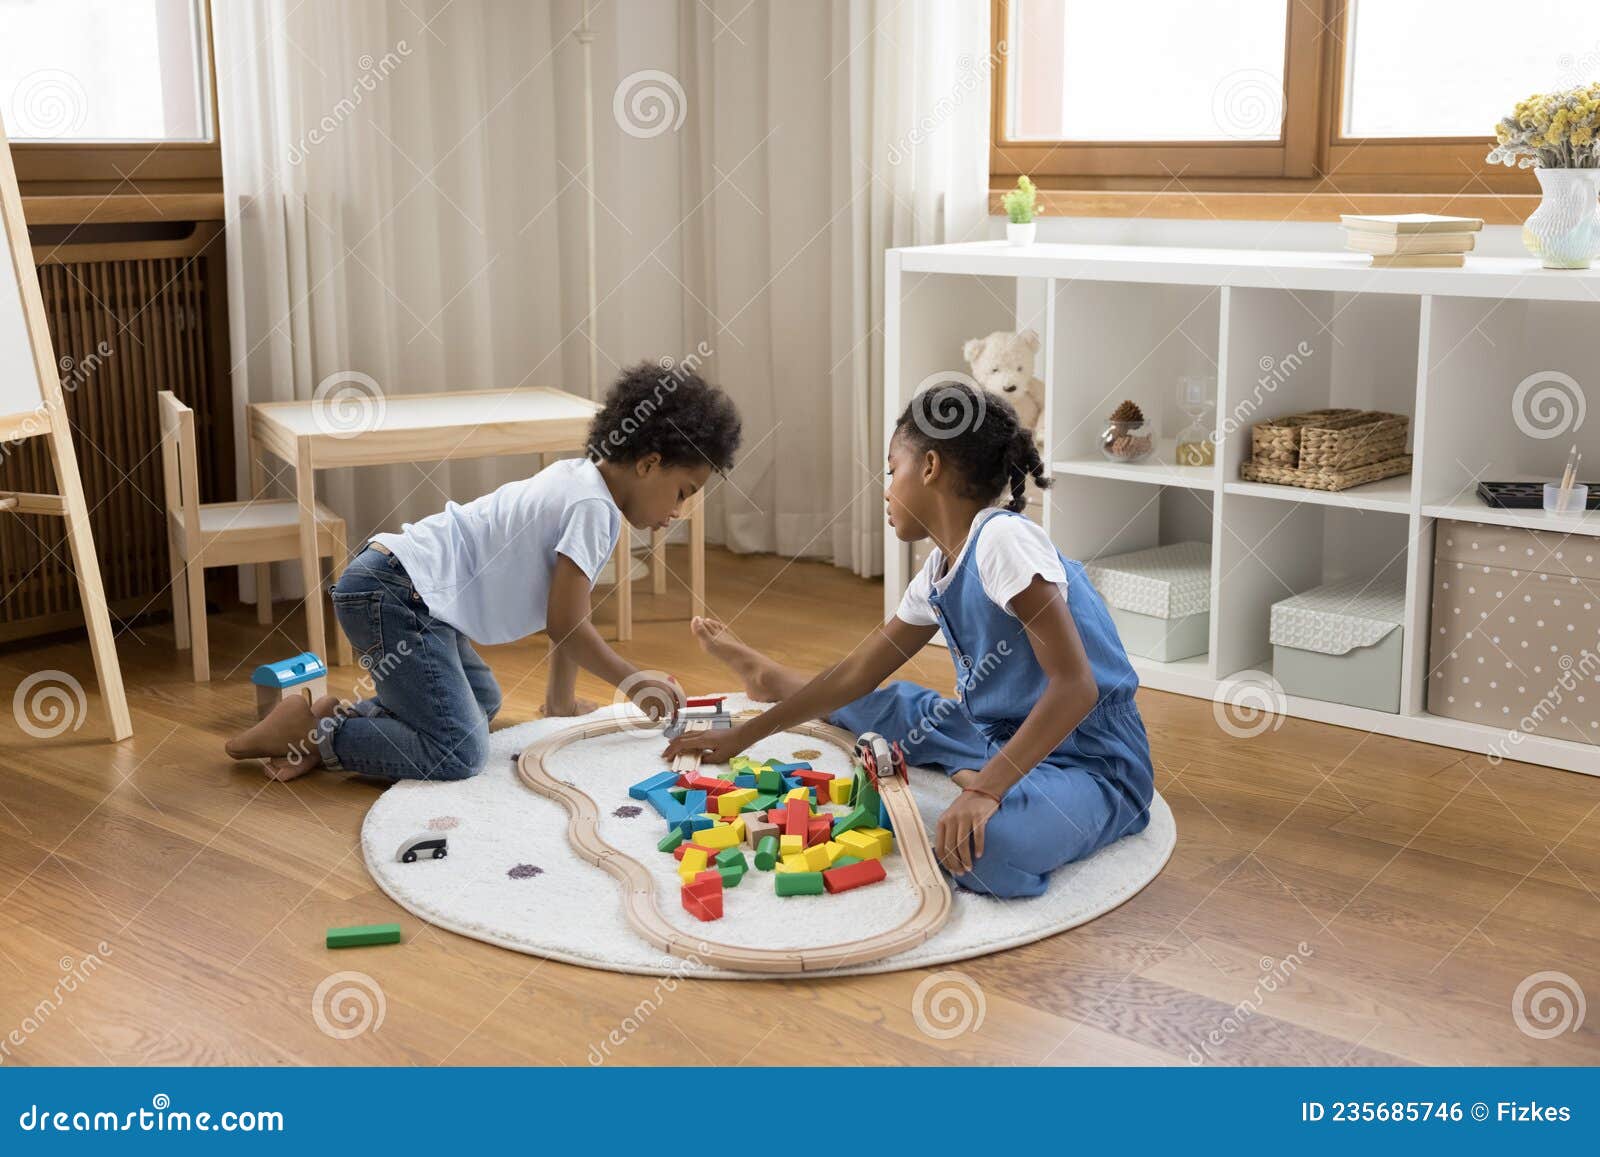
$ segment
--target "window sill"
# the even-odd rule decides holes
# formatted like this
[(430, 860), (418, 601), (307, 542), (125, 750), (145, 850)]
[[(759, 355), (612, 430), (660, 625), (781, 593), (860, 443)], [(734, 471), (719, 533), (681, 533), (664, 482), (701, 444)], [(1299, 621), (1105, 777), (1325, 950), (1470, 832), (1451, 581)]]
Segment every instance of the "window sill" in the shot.
[[(1418, 194), (1242, 191), (1208, 192), (1189, 190), (1041, 189), (1038, 193), (1038, 212), (1045, 217), (1077, 217), (1337, 222), (1343, 213), (1393, 213), (1428, 212), (1480, 218), (1488, 224), (1521, 224), (1540, 203), (1537, 195), (1509, 194)], [(1010, 181), (989, 190), (989, 214), (1005, 215), (999, 197), (1013, 185)]]

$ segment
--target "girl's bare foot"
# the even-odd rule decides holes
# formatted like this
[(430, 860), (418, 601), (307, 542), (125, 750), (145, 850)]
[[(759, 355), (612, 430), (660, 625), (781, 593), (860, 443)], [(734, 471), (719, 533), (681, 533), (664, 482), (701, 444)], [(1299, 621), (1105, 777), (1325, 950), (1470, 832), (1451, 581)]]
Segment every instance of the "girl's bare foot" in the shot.
[(728, 666), (740, 679), (748, 696), (757, 702), (776, 702), (796, 692), (806, 684), (807, 678), (802, 673), (781, 665), (739, 641), (723, 623), (712, 618), (696, 617), (690, 623), (691, 632), (707, 654)]
[(281, 701), (258, 723), (227, 742), (224, 749), (233, 759), (266, 758), (286, 755), (296, 747), (316, 746), (310, 739), (320, 718), (302, 696), (292, 696)]
[(547, 701), (543, 706), (542, 713), (545, 717), (570, 717), (584, 715), (598, 710), (599, 706), (596, 702), (580, 698), (576, 698), (567, 703), (552, 703)]

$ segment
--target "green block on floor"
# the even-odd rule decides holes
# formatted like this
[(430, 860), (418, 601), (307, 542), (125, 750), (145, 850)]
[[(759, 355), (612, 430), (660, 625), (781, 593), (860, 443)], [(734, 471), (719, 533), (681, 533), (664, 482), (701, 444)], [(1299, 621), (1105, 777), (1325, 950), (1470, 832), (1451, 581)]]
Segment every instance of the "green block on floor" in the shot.
[(717, 870), (721, 876), (724, 888), (737, 887), (744, 876), (746, 870), (743, 864), (731, 867), (727, 866), (719, 866)]
[(730, 867), (736, 865), (741, 869), (747, 868), (748, 864), (742, 851), (736, 847), (729, 847), (719, 852), (714, 859), (719, 868)]
[(680, 828), (674, 827), (657, 845), (659, 851), (666, 853), (672, 853), (683, 841), (684, 837)]
[(825, 891), (825, 884), (821, 872), (787, 872), (775, 874), (775, 894), (781, 897), (804, 895), (822, 895)]
[(766, 836), (758, 842), (755, 857), (755, 865), (759, 870), (770, 871), (774, 870), (777, 859), (779, 847), (779, 839), (775, 836)]
[(733, 781), (738, 773), (730, 768), (715, 768), (703, 769), (699, 772), (704, 778), (716, 779), (729, 782)]
[(675, 787), (668, 789), (668, 793), (680, 804), (684, 803), (688, 789), (683, 787)]
[(880, 799), (878, 791), (864, 771), (858, 771), (852, 794), (853, 807), (865, 809), (873, 819), (869, 826), (877, 826)]
[(845, 867), (862, 862), (860, 858), (850, 855), (842, 855), (833, 863), (832, 867)]
[(772, 769), (763, 767), (756, 772), (757, 786), (758, 790), (764, 793), (781, 794), (785, 789), (783, 777), (780, 773)]
[(844, 815), (835, 820), (830, 833), (835, 838), (847, 831), (862, 827), (876, 827), (878, 818), (876, 802), (869, 813), (865, 806), (857, 805)]
[(399, 923), (375, 925), (328, 928), (326, 935), (326, 947), (332, 949), (400, 943), (401, 932)]
[(759, 811), (764, 811), (778, 804), (780, 797), (774, 794), (760, 794), (741, 807), (741, 813)]

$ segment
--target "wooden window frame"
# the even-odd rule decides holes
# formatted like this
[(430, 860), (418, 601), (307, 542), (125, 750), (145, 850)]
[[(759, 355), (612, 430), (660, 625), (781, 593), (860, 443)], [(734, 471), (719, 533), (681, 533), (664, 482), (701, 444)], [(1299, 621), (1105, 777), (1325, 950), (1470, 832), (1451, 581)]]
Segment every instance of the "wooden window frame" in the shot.
[(1045, 213), (1072, 215), (1126, 215), (1328, 220), (1343, 212), (1398, 212), (1429, 206), (1499, 222), (1521, 222), (1532, 210), (1538, 188), (1531, 173), (1484, 163), (1493, 138), (1353, 138), (1343, 134), (1342, 117), (1350, 0), (1290, 0), (1285, 35), (1283, 125), (1277, 141), (1092, 142), (1013, 140), (1006, 136), (1008, 120), (1010, 0), (992, 0), (992, 12), (991, 209), (998, 212), (998, 194), (1026, 172), (1040, 188)]
[(217, 106), (217, 88), (211, 0), (202, 0), (211, 138), (202, 141), (12, 142), (11, 150), (22, 193), (26, 196), (201, 194), (220, 192), (222, 171)]

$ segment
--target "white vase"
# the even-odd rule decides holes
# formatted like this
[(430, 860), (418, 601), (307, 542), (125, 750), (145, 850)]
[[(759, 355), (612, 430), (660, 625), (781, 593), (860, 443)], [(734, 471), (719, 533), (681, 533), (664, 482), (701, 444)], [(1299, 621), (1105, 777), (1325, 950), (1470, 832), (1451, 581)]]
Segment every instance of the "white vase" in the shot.
[(1535, 174), (1541, 186), (1542, 198), (1540, 205), (1524, 224), (1523, 243), (1548, 269), (1588, 269), (1594, 257), (1600, 254), (1600, 168), (1535, 168)]
[(1007, 222), (1007, 239), (1009, 244), (1013, 246), (1025, 246), (1030, 245), (1035, 241), (1036, 222), (1019, 223)]

